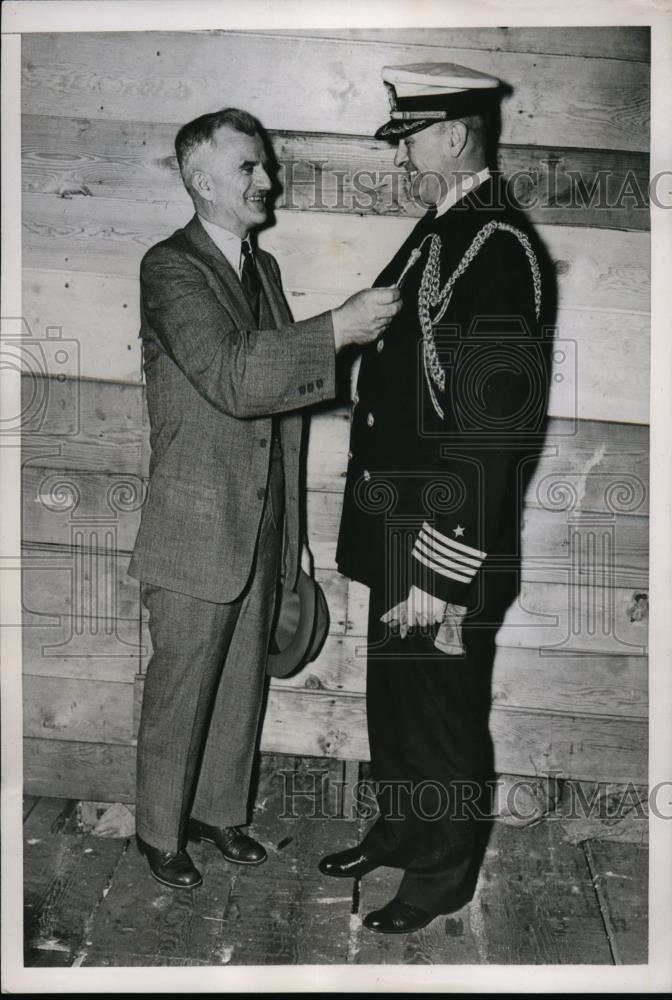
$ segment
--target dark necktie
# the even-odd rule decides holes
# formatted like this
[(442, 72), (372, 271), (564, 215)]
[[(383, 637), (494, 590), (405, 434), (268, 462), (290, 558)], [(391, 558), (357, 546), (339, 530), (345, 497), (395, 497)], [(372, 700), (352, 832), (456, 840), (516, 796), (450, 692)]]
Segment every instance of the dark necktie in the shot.
[[(258, 326), (260, 318), (260, 297), (261, 291), (259, 274), (249, 241), (243, 240), (241, 246), (243, 257), (243, 265), (241, 271), (241, 284)], [(272, 418), (272, 435), (274, 444), (279, 448), (281, 444), (279, 421), (279, 416), (275, 413)]]
[(241, 284), (251, 310), (257, 323), (259, 322), (260, 288), (260, 281), (253, 253), (250, 244), (248, 240), (243, 240), (241, 246), (243, 257), (243, 263), (241, 271)]

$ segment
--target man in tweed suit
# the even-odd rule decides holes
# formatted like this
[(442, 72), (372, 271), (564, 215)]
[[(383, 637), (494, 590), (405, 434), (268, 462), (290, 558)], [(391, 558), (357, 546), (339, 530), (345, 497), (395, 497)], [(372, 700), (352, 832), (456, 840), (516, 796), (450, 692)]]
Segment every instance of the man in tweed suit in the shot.
[(153, 653), (147, 672), (138, 738), (137, 785), (137, 843), (156, 879), (174, 888), (193, 888), (203, 881), (185, 848), (188, 837), (213, 842), (228, 861), (257, 865), (266, 859), (265, 849), (239, 828), (248, 822), (248, 798), (264, 688), (264, 679), (279, 573), (290, 588), (296, 583), (300, 560), (299, 463), (303, 408), (335, 396), (335, 352), (350, 344), (364, 344), (382, 332), (399, 308), (399, 293), (381, 289), (359, 292), (337, 309), (294, 324), (283, 296), (277, 261), (250, 243), (250, 232), (266, 221), (269, 191), (268, 146), (258, 120), (238, 109), (226, 109), (185, 124), (176, 137), (177, 162), (196, 211), (189, 224), (149, 250), (141, 264), (141, 332), (151, 434), (150, 482), (129, 572), (141, 581), (141, 597), (148, 611)]
[(547, 300), (547, 285), (541, 281), (541, 249), (523, 215), (511, 206), (504, 187), (489, 171), (486, 156), (486, 111), (494, 108), (499, 80), (447, 63), (386, 67), (382, 75), (392, 93), (393, 118), (375, 136), (399, 140), (395, 163), (409, 170), (417, 190), (432, 206), (375, 282), (380, 286), (402, 285), (403, 309), (383, 337), (363, 350), (352, 423), (349, 461), (337, 555), (340, 571), (370, 587), (367, 677), (367, 712), (372, 775), (377, 784), (379, 815), (360, 845), (321, 859), (320, 870), (334, 877), (361, 877), (382, 864), (403, 870), (396, 897), (364, 918), (365, 927), (384, 933), (407, 933), (463, 906), (473, 893), (488, 812), (485, 796), (494, 765), (489, 730), (490, 680), (502, 582), (516, 581), (522, 477), (538, 448), (546, 410), (548, 363), (542, 340), (541, 304)]

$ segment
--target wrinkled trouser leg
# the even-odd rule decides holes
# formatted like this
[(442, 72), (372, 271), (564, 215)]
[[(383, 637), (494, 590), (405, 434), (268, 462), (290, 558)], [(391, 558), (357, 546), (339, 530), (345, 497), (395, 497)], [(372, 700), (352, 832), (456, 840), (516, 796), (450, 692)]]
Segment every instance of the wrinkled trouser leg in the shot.
[(149, 626), (153, 650), (146, 677), (138, 739), (136, 824), (139, 835), (151, 845), (174, 852), (182, 842), (189, 813), (203, 822), (217, 826), (244, 825), (247, 821), (249, 792), (265, 686), (265, 671), (277, 590), (282, 538), (282, 461), (273, 461), (251, 578), (239, 600), (225, 604), (212, 603), (143, 583), (142, 599), (149, 612)]

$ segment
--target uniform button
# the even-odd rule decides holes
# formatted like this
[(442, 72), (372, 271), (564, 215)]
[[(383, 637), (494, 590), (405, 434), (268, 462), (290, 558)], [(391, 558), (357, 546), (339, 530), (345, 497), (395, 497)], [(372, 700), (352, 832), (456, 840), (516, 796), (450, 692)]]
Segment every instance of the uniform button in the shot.
[(369, 471), (368, 470), (364, 470), (362, 475), (365, 482), (366, 482), (370, 481), (371, 477), (371, 475)]
[(257, 491), (257, 498), (261, 500), (262, 499), (264, 498), (265, 494), (265, 489), (260, 487)]
[(372, 413), (368, 413), (366, 420), (368, 427), (372, 427), (373, 426), (375, 421)]
[(385, 340), (381, 339), (377, 342), (377, 346), (376, 348), (378, 353), (382, 352), (384, 348), (384, 341)]
[(349, 461), (352, 460), (353, 456), (353, 452), (352, 451), (348, 451), (348, 455), (347, 456)]
[(316, 385), (318, 389), (321, 389), (323, 387), (323, 383), (324, 384), (322, 379), (317, 379), (316, 381)]
[(266, 438), (262, 438), (259, 442), (261, 448), (265, 448), (267, 445), (267, 440)]
[(301, 385), (303, 386), (299, 386), (299, 392), (301, 395), (305, 395), (306, 391), (306, 389), (305, 385)]
[(307, 384), (307, 388), (308, 392), (313, 392), (314, 390), (314, 383), (312, 382), (310, 382)]

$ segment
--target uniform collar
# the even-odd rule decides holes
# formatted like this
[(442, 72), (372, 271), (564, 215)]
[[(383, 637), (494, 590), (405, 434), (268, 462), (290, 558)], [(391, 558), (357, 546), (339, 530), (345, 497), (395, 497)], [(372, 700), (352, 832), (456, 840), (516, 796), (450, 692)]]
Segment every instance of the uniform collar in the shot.
[(482, 184), (491, 177), (489, 168), (485, 167), (484, 169), (474, 174), (471, 174), (460, 181), (450, 189), (442, 201), (437, 205), (436, 214), (437, 218), (443, 215), (467, 194), (474, 191)]

